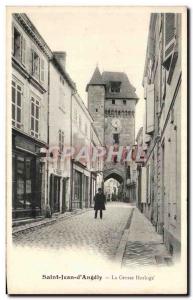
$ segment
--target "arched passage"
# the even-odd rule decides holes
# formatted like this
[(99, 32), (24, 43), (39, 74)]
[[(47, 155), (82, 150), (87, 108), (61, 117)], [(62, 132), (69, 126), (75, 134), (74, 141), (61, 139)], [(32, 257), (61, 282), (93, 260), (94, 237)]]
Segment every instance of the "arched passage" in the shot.
[(122, 201), (123, 183), (123, 177), (117, 172), (107, 172), (104, 177), (104, 191), (108, 202), (109, 201)]
[(118, 181), (120, 184), (123, 183), (123, 179), (121, 175), (117, 173), (112, 173), (108, 174), (104, 179), (104, 182), (111, 178), (112, 178)]

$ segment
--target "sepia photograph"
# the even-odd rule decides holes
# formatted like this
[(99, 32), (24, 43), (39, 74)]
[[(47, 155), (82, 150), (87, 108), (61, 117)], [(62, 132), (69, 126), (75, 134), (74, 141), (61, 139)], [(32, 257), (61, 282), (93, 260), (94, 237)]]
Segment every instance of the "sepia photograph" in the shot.
[(29, 294), (100, 295), (116, 295), (187, 294), (187, 7), (85, 6), (46, 6), (6, 7), (6, 86), (7, 90), (6, 147), (7, 239), (6, 243), (7, 261), (7, 293), (11, 295)]

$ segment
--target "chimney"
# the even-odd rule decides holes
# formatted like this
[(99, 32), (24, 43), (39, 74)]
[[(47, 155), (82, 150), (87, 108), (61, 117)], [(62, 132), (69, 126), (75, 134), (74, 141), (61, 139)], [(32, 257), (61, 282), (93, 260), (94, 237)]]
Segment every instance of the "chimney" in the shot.
[(60, 52), (56, 51), (58, 52), (53, 52), (54, 55), (56, 59), (61, 65), (65, 70), (66, 64), (66, 52), (62, 52), (61, 50)]

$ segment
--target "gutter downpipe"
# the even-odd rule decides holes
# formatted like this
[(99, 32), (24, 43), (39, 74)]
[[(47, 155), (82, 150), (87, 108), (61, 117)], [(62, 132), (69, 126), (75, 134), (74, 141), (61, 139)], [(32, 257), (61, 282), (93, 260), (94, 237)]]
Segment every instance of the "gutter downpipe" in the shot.
[[(48, 104), (47, 121), (47, 135), (48, 147), (49, 147), (50, 140), (49, 136), (50, 132), (49, 124), (50, 126), (50, 60), (49, 58), (48, 67)], [(49, 205), (49, 150), (48, 148), (47, 160), (47, 165), (46, 163), (47, 167), (46, 171), (47, 179), (47, 192), (46, 207), (50, 206)], [(49, 207), (50, 211), (51, 213), (51, 207)]]
[[(69, 211), (72, 211), (72, 207), (73, 193), (73, 159), (71, 156), (70, 165), (70, 198)], [(72, 150), (72, 101), (73, 97), (76, 93), (76, 91), (73, 92), (73, 89), (71, 92), (70, 109), (70, 146)]]

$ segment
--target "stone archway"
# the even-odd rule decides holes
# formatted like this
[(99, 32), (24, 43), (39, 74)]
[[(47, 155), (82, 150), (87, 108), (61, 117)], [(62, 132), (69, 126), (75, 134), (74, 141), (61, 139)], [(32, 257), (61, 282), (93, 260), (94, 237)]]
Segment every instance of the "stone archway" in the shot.
[(112, 178), (118, 181), (120, 184), (123, 183), (123, 179), (121, 175), (117, 173), (113, 172), (115, 173), (111, 173), (105, 176), (104, 178), (104, 182), (111, 178)]
[(105, 170), (104, 171), (104, 181), (108, 180), (109, 178), (113, 178), (117, 180), (120, 183), (124, 183), (125, 177), (125, 175), (123, 169), (119, 168), (121, 169), (115, 168), (110, 168)]
[(106, 195), (106, 196), (111, 198), (111, 201), (125, 201), (124, 200), (123, 190), (124, 186), (124, 176), (123, 172), (120, 171), (116, 169), (109, 169), (104, 171), (104, 187), (106, 191), (109, 190), (109, 181), (112, 183), (111, 179), (114, 179), (114, 185), (116, 185), (115, 183), (116, 181), (118, 185), (116, 189), (117, 189), (116, 195), (116, 199), (114, 200), (113, 200), (112, 196), (113, 198), (112, 190), (110, 194)]

